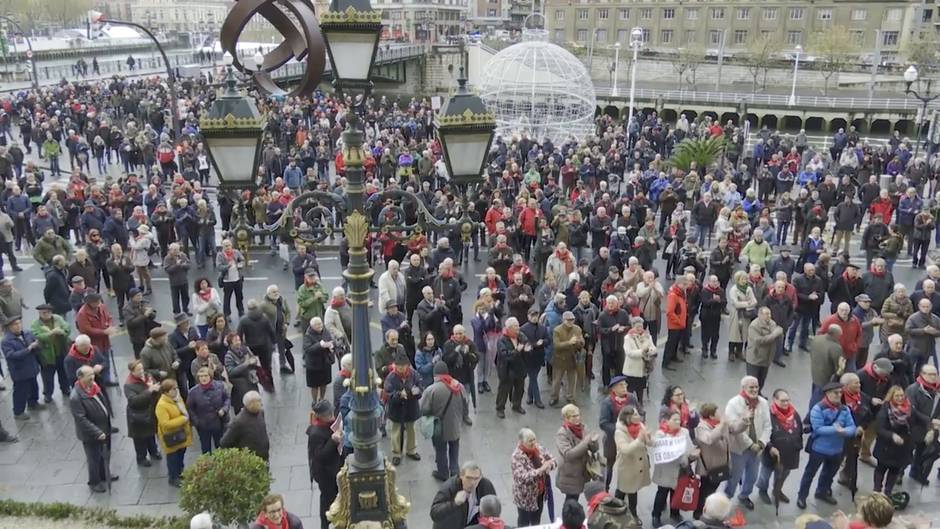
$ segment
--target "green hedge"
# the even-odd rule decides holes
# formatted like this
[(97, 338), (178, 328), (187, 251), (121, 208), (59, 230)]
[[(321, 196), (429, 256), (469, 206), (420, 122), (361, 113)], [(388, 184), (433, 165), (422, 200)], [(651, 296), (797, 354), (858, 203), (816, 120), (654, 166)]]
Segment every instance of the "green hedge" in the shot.
[(108, 527), (127, 529), (188, 529), (188, 520), (180, 517), (158, 517), (142, 515), (128, 516), (118, 515), (115, 510), (93, 507), (84, 507), (66, 503), (47, 503), (33, 502), (29, 503), (10, 500), (0, 500), (0, 517), (31, 517), (55, 520), (77, 520)]

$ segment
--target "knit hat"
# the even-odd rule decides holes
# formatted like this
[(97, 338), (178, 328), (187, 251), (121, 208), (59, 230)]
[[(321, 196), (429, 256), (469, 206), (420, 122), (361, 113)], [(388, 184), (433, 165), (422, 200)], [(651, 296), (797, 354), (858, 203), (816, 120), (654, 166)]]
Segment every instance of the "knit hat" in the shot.
[(433, 369), (433, 375), (445, 375), (449, 374), (449, 369), (446, 363), (442, 361), (439, 361), (434, 364)]

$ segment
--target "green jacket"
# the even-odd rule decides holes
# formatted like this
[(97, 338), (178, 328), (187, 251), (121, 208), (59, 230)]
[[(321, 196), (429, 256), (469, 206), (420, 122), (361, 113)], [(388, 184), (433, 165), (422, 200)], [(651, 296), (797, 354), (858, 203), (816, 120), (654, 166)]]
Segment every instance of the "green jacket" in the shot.
[(47, 139), (42, 145), (42, 152), (44, 157), (58, 157), (61, 151), (61, 147), (56, 141), (51, 139)]
[(772, 255), (772, 250), (766, 240), (759, 244), (752, 240), (745, 245), (741, 252), (741, 257), (747, 257), (748, 261), (748, 264), (756, 264), (763, 268)]
[[(30, 329), (40, 343), (41, 347), (38, 356), (40, 363), (44, 366), (48, 366), (55, 365), (57, 358), (62, 358), (66, 356), (71, 342), (71, 328), (64, 318), (56, 314), (52, 314), (52, 327), (43, 323), (41, 319), (37, 318), (32, 324)], [(59, 329), (63, 332), (59, 334), (53, 333), (53, 329)]]
[(297, 313), (298, 322), (304, 324), (308, 324), (311, 319), (315, 317), (323, 318), (325, 311), (325, 304), (328, 296), (322, 285), (319, 282), (312, 286), (301, 285), (297, 292), (297, 302), (298, 308)]
[(37, 241), (33, 251), (33, 256), (37, 262), (44, 267), (50, 265), (54, 256), (60, 254), (64, 256), (68, 262), (71, 260), (72, 248), (70, 243), (65, 239), (60, 236), (56, 236), (52, 243), (43, 237), (40, 237)]

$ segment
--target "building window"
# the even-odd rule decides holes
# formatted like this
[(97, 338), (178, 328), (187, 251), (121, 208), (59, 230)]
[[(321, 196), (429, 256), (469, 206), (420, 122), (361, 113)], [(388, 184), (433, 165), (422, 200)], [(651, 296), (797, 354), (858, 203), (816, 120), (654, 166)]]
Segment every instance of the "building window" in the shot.
[(643, 19), (648, 20), (652, 18), (652, 9), (650, 8), (642, 8), (640, 11), (640, 18)]
[(796, 7), (794, 8), (790, 8), (789, 12), (789, 16), (790, 20), (802, 20), (804, 13), (804, 9), (800, 7)]
[(565, 30), (563, 29), (555, 29), (554, 32), (554, 42), (559, 43), (563, 43), (565, 39)]
[(817, 12), (817, 16), (819, 20), (826, 21), (832, 21), (832, 9), (826, 9), (819, 9)]
[(897, 8), (893, 8), (887, 10), (885, 19), (890, 22), (897, 22), (901, 21), (903, 12), (902, 9)]
[(789, 31), (787, 34), (787, 44), (793, 46), (802, 44), (802, 31)]
[(687, 8), (686, 11), (686, 16), (687, 20), (698, 20), (699, 11), (698, 8)]
[(709, 34), (709, 39), (710, 45), (714, 46), (718, 46), (721, 44), (722, 36), (723, 31), (719, 30), (711, 30)]
[(578, 29), (577, 32), (577, 41), (580, 42), (586, 42), (588, 38), (588, 30), (586, 29)]
[(617, 41), (622, 43), (626, 43), (630, 42), (630, 36), (631, 30), (625, 29), (620, 29), (617, 33)]
[(763, 16), (764, 20), (772, 21), (777, 19), (777, 12), (778, 12), (777, 8), (765, 8), (763, 11)]
[(599, 43), (603, 43), (607, 41), (607, 30), (605, 29), (597, 29), (595, 35), (595, 41)]
[(724, 19), (725, 15), (725, 13), (724, 8), (712, 8), (711, 11), (711, 19), (714, 20), (720, 20)]
[(899, 31), (882, 31), (883, 40), (882, 44), (885, 46), (897, 46), (899, 38)]
[(490, 17), (495, 17), (497, 13), (497, 10), (495, 9), (488, 9), (487, 12), (487, 16)]
[(745, 30), (735, 30), (733, 37), (733, 43), (736, 45), (742, 45), (747, 42), (747, 38), (748, 32)]
[(565, 11), (562, 9), (556, 9), (555, 12), (555, 20), (558, 21), (564, 21), (565, 19)]
[(744, 7), (737, 9), (737, 19), (740, 20), (749, 20), (750, 14), (750, 8)]
[(673, 8), (664, 8), (662, 14), (662, 18), (665, 20), (671, 20), (675, 18), (675, 9)]
[(598, 19), (606, 20), (609, 16), (609, 10), (605, 8), (603, 9), (598, 9), (597, 13)]
[(686, 30), (685, 37), (685, 43), (688, 44), (695, 43), (696, 39), (696, 31), (694, 30)]
[(862, 46), (864, 42), (864, 31), (860, 30), (856, 30), (849, 32), (853, 43), (858, 46)]
[(933, 17), (933, 9), (924, 9), (922, 18), (922, 22), (927, 23), (931, 22)]
[(673, 41), (673, 30), (669, 29), (661, 30), (660, 43), (663, 44), (671, 44)]
[(619, 19), (622, 20), (628, 20), (630, 16), (630, 9), (628, 8), (626, 9), (619, 9)]
[(578, 9), (577, 12), (577, 16), (578, 20), (587, 20), (588, 18), (588, 10), (586, 9)]
[(851, 12), (851, 21), (863, 21), (867, 19), (867, 9), (853, 9)]

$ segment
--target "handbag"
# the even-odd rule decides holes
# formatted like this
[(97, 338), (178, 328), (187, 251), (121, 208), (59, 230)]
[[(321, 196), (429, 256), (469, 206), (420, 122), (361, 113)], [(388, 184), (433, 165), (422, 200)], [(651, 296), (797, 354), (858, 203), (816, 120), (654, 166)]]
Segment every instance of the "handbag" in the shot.
[(671, 498), (670, 508), (674, 510), (685, 511), (694, 511), (698, 506), (698, 500), (700, 492), (701, 484), (699, 477), (693, 474), (684, 474), (678, 478), (677, 483)]
[[(429, 415), (419, 417), (418, 422), (418, 428), (422, 435), (426, 439), (430, 439), (442, 436), (442, 426), (440, 417)], [(441, 415), (446, 415), (455, 393), (450, 392), (450, 394)]]
[(163, 434), (163, 439), (165, 447), (173, 447), (182, 444), (186, 441), (187, 436), (186, 435), (185, 429), (181, 428), (173, 432)]
[(589, 450), (588, 453), (585, 464), (585, 471), (589, 481), (600, 481), (606, 479), (605, 463), (599, 451), (595, 450)]
[[(705, 462), (704, 458), (699, 457), (699, 459), (705, 471), (704, 476), (709, 478), (712, 483), (719, 483), (728, 480), (730, 477), (730, 466), (728, 463), (709, 469)], [(730, 456), (728, 460), (730, 463)]]

